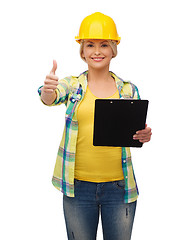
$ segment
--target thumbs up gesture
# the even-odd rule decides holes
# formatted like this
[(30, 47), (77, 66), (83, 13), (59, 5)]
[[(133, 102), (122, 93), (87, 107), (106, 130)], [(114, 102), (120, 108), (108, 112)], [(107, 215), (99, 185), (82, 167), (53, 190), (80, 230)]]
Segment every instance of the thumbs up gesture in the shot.
[(47, 75), (45, 80), (44, 83), (42, 90), (45, 93), (52, 94), (55, 90), (57, 87), (59, 78), (55, 75), (55, 73), (57, 69), (57, 64), (56, 60), (53, 60), (53, 68), (51, 69), (50, 74)]

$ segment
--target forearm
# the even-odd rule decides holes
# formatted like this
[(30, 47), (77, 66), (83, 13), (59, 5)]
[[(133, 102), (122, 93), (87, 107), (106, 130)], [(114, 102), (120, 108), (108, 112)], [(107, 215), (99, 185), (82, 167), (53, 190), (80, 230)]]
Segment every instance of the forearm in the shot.
[(57, 96), (55, 91), (52, 93), (47, 93), (42, 90), (44, 89), (41, 89), (41, 98), (43, 102), (47, 105), (51, 105), (56, 99), (56, 95)]

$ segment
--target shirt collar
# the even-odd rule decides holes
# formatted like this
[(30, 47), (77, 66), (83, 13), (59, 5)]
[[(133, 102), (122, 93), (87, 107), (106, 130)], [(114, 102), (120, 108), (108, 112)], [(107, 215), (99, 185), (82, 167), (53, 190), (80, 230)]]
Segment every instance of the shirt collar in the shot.
[[(82, 89), (85, 91), (86, 91), (87, 85), (87, 78), (88, 70), (84, 72), (79, 75), (78, 78), (79, 83), (82, 85)], [(122, 88), (125, 81), (117, 76), (117, 75), (110, 71), (111, 76), (115, 79), (116, 85), (118, 89), (119, 93), (120, 92)]]

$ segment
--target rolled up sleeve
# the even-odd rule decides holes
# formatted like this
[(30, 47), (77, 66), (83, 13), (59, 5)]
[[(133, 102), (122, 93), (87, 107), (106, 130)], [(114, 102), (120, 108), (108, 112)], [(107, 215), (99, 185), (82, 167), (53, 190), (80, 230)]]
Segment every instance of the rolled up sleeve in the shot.
[(133, 99), (137, 99), (140, 100), (141, 98), (140, 97), (138, 88), (134, 85), (135, 89), (134, 95)]
[(138, 88), (133, 84), (132, 85), (133, 95), (133, 99), (141, 100), (139, 99), (141, 99), (140, 96)]
[(55, 90), (56, 94), (56, 98), (54, 102), (52, 104), (48, 105), (43, 102), (41, 97), (41, 93), (43, 85), (38, 88), (38, 93), (40, 97), (40, 99), (44, 105), (51, 106), (59, 105), (63, 103), (65, 103), (66, 105), (67, 101), (69, 92), (71, 77), (66, 77), (66, 78), (59, 80), (59, 84), (58, 84), (56, 89)]

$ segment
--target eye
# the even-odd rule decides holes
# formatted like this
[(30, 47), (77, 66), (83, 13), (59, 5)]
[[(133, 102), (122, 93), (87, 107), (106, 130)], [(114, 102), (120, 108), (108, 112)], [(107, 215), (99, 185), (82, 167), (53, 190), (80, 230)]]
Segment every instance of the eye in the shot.
[(93, 47), (93, 44), (88, 44), (87, 47)]
[(108, 44), (102, 44), (102, 47), (108, 47)]

